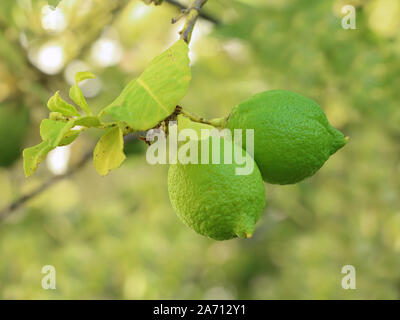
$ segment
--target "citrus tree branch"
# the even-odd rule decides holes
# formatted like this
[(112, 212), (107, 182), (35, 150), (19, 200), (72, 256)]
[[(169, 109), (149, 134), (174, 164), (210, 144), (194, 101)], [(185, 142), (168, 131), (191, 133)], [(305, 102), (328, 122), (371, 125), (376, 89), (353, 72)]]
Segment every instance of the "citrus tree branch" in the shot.
[[(26, 202), (42, 193), (58, 182), (73, 175), (81, 169), (91, 159), (92, 151), (85, 154), (74, 167), (64, 174), (51, 177), (40, 186), (31, 192), (20, 197), (0, 211), (0, 221), (3, 220), (16, 210), (23, 206)], [(25, 78), (28, 74), (32, 77), (31, 81), (37, 81), (45, 88), (49, 89), (51, 81), (55, 81), (53, 78), (49, 79), (48, 76), (32, 65), (25, 55), (23, 59), (27, 66), (24, 75)], [(115, 17), (120, 13), (127, 4), (127, 0), (119, 0), (111, 12), (111, 19), (106, 23), (110, 24), (114, 21)], [(83, 55), (90, 47), (95, 39), (93, 38), (82, 46), (79, 54), (73, 58), (76, 59)], [(15, 47), (16, 52), (18, 52), (18, 48), (22, 49), (17, 41), (9, 42), (11, 46)], [(131, 142), (137, 137), (133, 136), (126, 136), (124, 139), (126, 144)], [(0, 19), (0, 27), (5, 27), (2, 22)], [(24, 94), (30, 94), (30, 92), (24, 92)], [(100, 36), (100, 33), (95, 36)]]
[(16, 200), (7, 207), (0, 211), (0, 220), (4, 220), (6, 218), (14, 211), (18, 209), (22, 206), (29, 200), (37, 196), (45, 191), (58, 182), (73, 175), (73, 174), (81, 169), (88, 161), (91, 157), (92, 152), (87, 152), (84, 156), (79, 162), (79, 163), (64, 174), (60, 175), (53, 176), (41, 185), (29, 193), (22, 196)]
[[(208, 1), (206, 0), (194, 0), (192, 4), (185, 10), (184, 9), (183, 13), (186, 17), (186, 21), (181, 31), (180, 30), (181, 39), (183, 39), (186, 43), (190, 43), (192, 33), (195, 25), (199, 17), (201, 10), (202, 6)], [(177, 21), (178, 21), (181, 16), (177, 17), (179, 18), (173, 19), (173, 23)]]
[[(39, 195), (54, 185), (58, 182), (70, 177), (81, 170), (92, 158), (93, 151), (88, 151), (79, 161), (79, 162), (65, 173), (61, 175), (57, 175), (53, 176), (46, 181), (38, 187), (32, 191), (24, 195), (17, 199), (5, 208), (0, 211), (0, 222), (6, 218), (16, 210), (23, 206), (26, 202), (35, 197)], [(128, 135), (124, 137), (124, 143), (127, 144), (132, 143), (136, 143), (138, 140), (136, 135)]]
[[(199, 15), (199, 17), (212, 23), (216, 25), (220, 25), (220, 21), (214, 17), (206, 13), (202, 12), (200, 12)], [(188, 8), (186, 6), (175, 0), (163, 0), (167, 3), (179, 9), (183, 12), (186, 12)], [(173, 21), (175, 21), (174, 19)]]
[[(65, 174), (53, 176), (46, 181), (41, 185), (29, 193), (23, 195), (19, 198), (0, 211), (0, 221), (6, 218), (16, 210), (23, 206), (27, 202), (31, 199), (39, 195), (51, 187), (58, 182), (73, 175), (82, 169), (85, 165), (92, 157), (92, 151), (85, 154), (76, 165), (66, 172)], [(219, 23), (214, 19), (201, 13), (200, 11), (202, 7), (208, 0), (196, 0), (187, 8), (176, 1), (172, 0), (165, 0), (165, 1), (178, 7), (184, 10), (184, 14), (187, 18), (184, 26), (180, 33), (182, 38), (185, 42), (189, 43), (195, 24), (199, 17), (202, 17), (214, 23)], [(124, 137), (124, 143), (131, 143), (135, 140), (143, 140), (143, 137), (135, 135), (128, 135)], [(124, 1), (121, 1), (119, 6), (116, 7), (115, 11), (118, 12), (123, 7)], [(176, 111), (180, 113), (180, 109)], [(200, 120), (205, 121), (205, 118)]]
[[(20, 197), (6, 207), (0, 210), (0, 222), (6, 218), (22, 206), (31, 199), (39, 195), (54, 185), (58, 182), (70, 177), (81, 170), (92, 158), (93, 151), (88, 151), (79, 161), (76, 165), (71, 168), (65, 173), (61, 175), (56, 175), (49, 178), (49, 179), (32, 191)], [(176, 120), (178, 114), (182, 114), (188, 117), (194, 121), (209, 124), (220, 128), (223, 118), (214, 119), (208, 120), (194, 115), (184, 110), (179, 106), (177, 106), (174, 112), (168, 117), (162, 121), (152, 129), (159, 128), (164, 123), (172, 120)], [(143, 141), (147, 144), (150, 144), (146, 139), (146, 135), (147, 131), (142, 135), (137, 132), (132, 131), (124, 136), (124, 145), (126, 145)]]

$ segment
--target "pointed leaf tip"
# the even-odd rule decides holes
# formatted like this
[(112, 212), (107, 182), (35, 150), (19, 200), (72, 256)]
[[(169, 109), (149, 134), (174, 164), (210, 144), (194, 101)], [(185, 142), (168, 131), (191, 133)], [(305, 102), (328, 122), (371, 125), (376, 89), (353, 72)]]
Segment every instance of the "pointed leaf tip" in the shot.
[(66, 101), (62, 99), (59, 93), (59, 91), (57, 91), (49, 100), (47, 104), (48, 108), (51, 112), (57, 112), (63, 114), (61, 115), (70, 116), (77, 116), (79, 117), (80, 115), (76, 108), (72, 105), (67, 103)]
[(83, 109), (87, 115), (91, 115), (92, 114), (90, 110), (86, 100), (79, 86), (79, 83), (87, 79), (90, 79), (95, 78), (95, 75), (87, 71), (83, 72), (80, 72), (76, 73), (75, 78), (75, 83), (71, 88), (69, 94), (69, 95), (73, 102)]
[(83, 71), (85, 72), (77, 72), (75, 75), (75, 82), (78, 83), (88, 79), (92, 79), (95, 78), (95, 75), (92, 73), (88, 71)]

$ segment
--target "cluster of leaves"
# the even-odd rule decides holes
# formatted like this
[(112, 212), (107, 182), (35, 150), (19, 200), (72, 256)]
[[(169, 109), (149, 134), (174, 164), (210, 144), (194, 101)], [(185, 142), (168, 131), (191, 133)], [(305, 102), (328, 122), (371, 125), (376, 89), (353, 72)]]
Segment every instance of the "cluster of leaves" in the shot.
[[(42, 121), (40, 128), (40, 134), (43, 141), (38, 145), (25, 149), (23, 154), (25, 175), (29, 177), (34, 173), (40, 163), (53, 148), (70, 144), (84, 131), (89, 128), (97, 128), (106, 130), (94, 149), (94, 166), (100, 175), (105, 175), (111, 170), (119, 167), (125, 159), (123, 136), (132, 132), (149, 130), (173, 113), (177, 104), (186, 95), (191, 77), (188, 54), (188, 46), (183, 40), (179, 40), (163, 53), (154, 59), (140, 76), (129, 83), (117, 98), (97, 115), (93, 114), (79, 86), (80, 82), (95, 77), (91, 72), (78, 72), (75, 77), (75, 83), (71, 88), (69, 94), (70, 99), (84, 112), (83, 116), (75, 106), (63, 100), (58, 92), (47, 102), (50, 113), (49, 118)], [(111, 116), (112, 122), (102, 121), (105, 115)]]

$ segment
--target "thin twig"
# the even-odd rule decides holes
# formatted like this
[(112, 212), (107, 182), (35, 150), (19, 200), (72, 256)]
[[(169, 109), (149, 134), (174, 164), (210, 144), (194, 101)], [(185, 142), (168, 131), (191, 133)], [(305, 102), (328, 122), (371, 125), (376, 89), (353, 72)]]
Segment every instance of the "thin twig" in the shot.
[(44, 192), (44, 191), (48, 189), (56, 183), (62, 180), (71, 176), (82, 168), (88, 161), (91, 157), (92, 152), (87, 152), (84, 156), (79, 162), (79, 163), (64, 174), (60, 175), (53, 176), (45, 182), (40, 186), (35, 189), (31, 192), (22, 196), (0, 212), (0, 220), (2, 220), (9, 216), (12, 212), (18, 209), (22, 206), (29, 200)]
[[(221, 22), (214, 17), (206, 13), (202, 12), (200, 12), (199, 17), (212, 23), (216, 25), (219, 25), (220, 23)], [(175, 0), (164, 0), (165, 2), (170, 4), (176, 7), (182, 11), (186, 12), (187, 8), (186, 6)]]
[[(51, 177), (40, 186), (31, 192), (20, 197), (4, 209), (0, 211), (0, 221), (5, 219), (13, 212), (23, 206), (26, 202), (42, 193), (60, 181), (73, 175), (82, 169), (85, 165), (92, 157), (92, 151), (85, 154), (76, 165), (64, 174)], [(220, 23), (217, 20), (207, 15), (200, 12), (200, 10), (207, 0), (195, 0), (191, 6), (187, 8), (176, 1), (172, 0), (165, 0), (165, 1), (182, 9), (184, 9), (187, 15), (187, 20), (181, 32), (182, 39), (188, 43), (190, 42), (191, 35), (196, 22), (199, 16), (216, 24)], [(128, 135), (124, 137), (124, 143), (129, 143), (138, 138), (136, 135)], [(117, 11), (123, 6), (118, 7)]]
[(182, 39), (187, 43), (189, 43), (191, 38), (192, 33), (197, 20), (200, 14), (200, 11), (202, 7), (207, 1), (208, 0), (194, 0), (194, 2), (187, 8), (185, 12), (187, 16), (187, 19), (184, 26), (180, 32), (181, 36), (181, 40)]
[[(53, 176), (46, 181), (41, 185), (29, 193), (22, 196), (16, 200), (4, 209), (0, 211), (0, 221), (6, 218), (13, 212), (23, 206), (26, 202), (42, 193), (54, 185), (58, 182), (62, 180), (70, 177), (81, 170), (85, 165), (92, 157), (93, 151), (87, 151), (78, 163), (64, 174), (58, 175)], [(136, 135), (128, 135), (124, 137), (124, 144), (134, 143), (138, 141)]]
[[(87, 152), (74, 167), (64, 174), (51, 177), (40, 186), (31, 192), (27, 194), (22, 196), (9, 205), (5, 208), (0, 211), (0, 221), (5, 219), (7, 217), (13, 212), (18, 209), (22, 206), (28, 201), (48, 189), (59, 181), (60, 181), (71, 176), (80, 170), (91, 158), (92, 152)], [(44, 87), (49, 87), (50, 82), (44, 73), (43, 73), (31, 64), (29, 60), (25, 58), (27, 65), (31, 66), (34, 73), (36, 77)], [(111, 12), (112, 17), (108, 23), (111, 24), (115, 17), (120, 13), (127, 3), (127, 0), (120, 0), (115, 6)], [(82, 46), (79, 55), (75, 57), (75, 59), (82, 55), (89, 49), (93, 42), (94, 38)], [(124, 137), (125, 143), (128, 143), (137, 137), (131, 136)], [(95, 36), (98, 37), (100, 33)], [(17, 42), (16, 45), (20, 45)]]

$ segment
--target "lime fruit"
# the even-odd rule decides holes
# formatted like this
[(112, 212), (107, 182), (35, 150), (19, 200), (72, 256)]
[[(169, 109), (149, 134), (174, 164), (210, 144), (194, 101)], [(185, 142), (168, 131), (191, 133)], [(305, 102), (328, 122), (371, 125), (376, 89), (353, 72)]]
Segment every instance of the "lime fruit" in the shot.
[[(217, 144), (219, 149), (221, 164), (212, 164), (212, 137), (207, 137), (209, 148), (201, 148), (201, 143), (198, 143), (198, 164), (191, 163), (183, 164), (178, 160), (178, 164), (171, 164), (168, 173), (168, 190), (172, 205), (180, 219), (188, 226), (200, 234), (218, 240), (225, 240), (237, 237), (248, 238), (253, 234), (255, 224), (259, 218), (265, 205), (265, 190), (260, 172), (253, 160), (245, 151), (228, 140), (218, 137)], [(252, 172), (247, 175), (237, 175), (236, 168), (243, 168), (245, 164), (239, 165), (236, 160), (238, 155), (244, 156), (246, 160), (254, 165)], [(232, 164), (224, 163), (224, 150), (229, 150), (232, 149)], [(208, 164), (201, 164), (201, 150), (208, 149)], [(224, 142), (230, 147), (225, 147)]]
[(347, 141), (343, 134), (330, 125), (324, 113), (317, 103), (296, 93), (284, 90), (273, 90), (260, 93), (234, 107), (226, 122), (226, 127), (230, 129), (243, 129), (242, 138), (244, 149), (246, 146), (245, 129), (254, 129), (254, 158), (259, 167), (265, 181), (274, 184), (293, 184), (313, 175), (319, 170), (332, 154), (345, 145)]
[(21, 156), (22, 152), (22, 146), (23, 140), (26, 134), (29, 121), (29, 114), (27, 109), (23, 107), (1, 103), (0, 106), (0, 167), (7, 167), (13, 164), (15, 160)]

